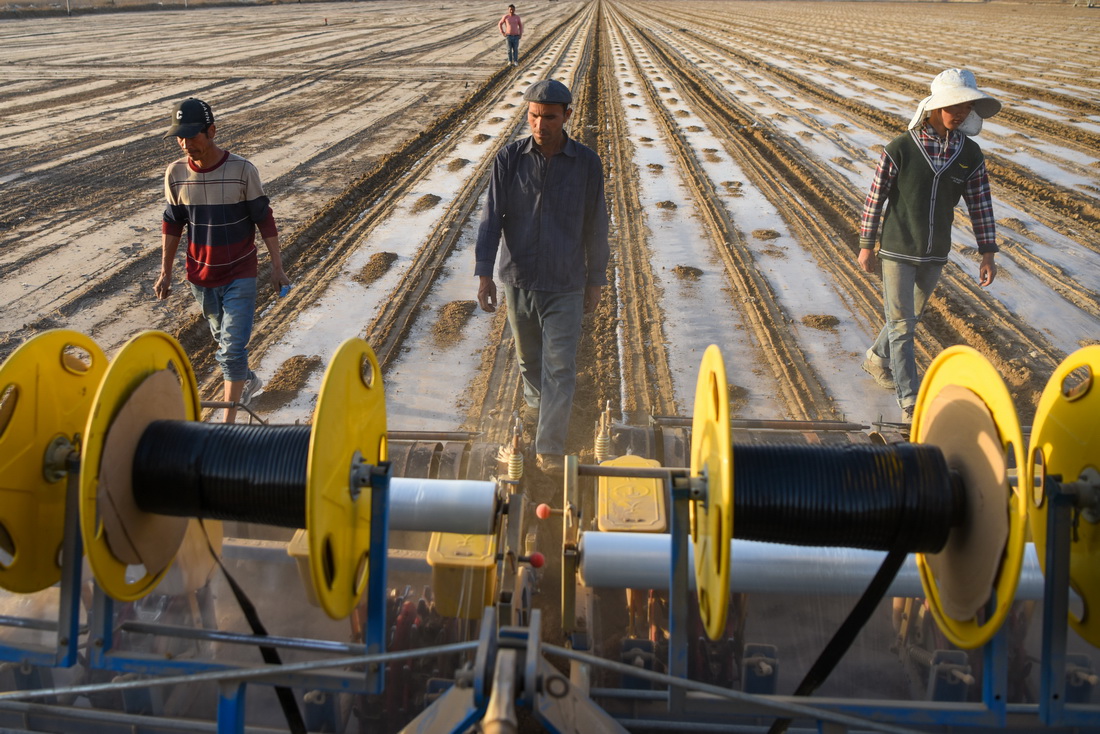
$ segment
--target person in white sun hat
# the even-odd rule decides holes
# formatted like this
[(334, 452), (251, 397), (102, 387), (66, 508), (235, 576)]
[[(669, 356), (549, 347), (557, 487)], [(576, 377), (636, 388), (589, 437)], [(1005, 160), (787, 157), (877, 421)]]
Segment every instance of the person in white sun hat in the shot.
[(861, 365), (880, 386), (895, 391), (903, 422), (911, 422), (919, 387), (914, 348), (915, 331), (950, 253), (954, 210), (961, 197), (966, 202), (980, 258), (979, 284), (987, 287), (995, 279), (995, 224), (986, 165), (980, 146), (969, 137), (979, 133), (983, 120), (999, 113), (1002, 103), (979, 90), (973, 73), (964, 69), (947, 69), (931, 82), (931, 94), (920, 102), (907, 131), (889, 143), (880, 158), (862, 214), (859, 238), (859, 266), (872, 274), (881, 263), (885, 323)]

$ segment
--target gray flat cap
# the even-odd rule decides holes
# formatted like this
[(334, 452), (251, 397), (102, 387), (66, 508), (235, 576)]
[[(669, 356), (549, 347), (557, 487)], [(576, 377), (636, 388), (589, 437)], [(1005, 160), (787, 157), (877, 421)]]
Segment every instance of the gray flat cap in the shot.
[(551, 79), (547, 79), (536, 82), (529, 86), (524, 94), (524, 101), (549, 104), (560, 104), (569, 105), (572, 101), (572, 96), (568, 88), (560, 82)]

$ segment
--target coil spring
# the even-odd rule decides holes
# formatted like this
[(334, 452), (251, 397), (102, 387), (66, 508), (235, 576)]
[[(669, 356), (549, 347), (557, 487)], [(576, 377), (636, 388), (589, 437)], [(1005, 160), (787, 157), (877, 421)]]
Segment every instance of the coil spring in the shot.
[(524, 462), (522, 454), (517, 451), (513, 451), (508, 462), (508, 476), (510, 480), (518, 480), (522, 478), (524, 469)]
[(594, 448), (595, 457), (597, 463), (601, 463), (610, 457), (610, 435), (606, 432), (601, 432), (595, 437)]

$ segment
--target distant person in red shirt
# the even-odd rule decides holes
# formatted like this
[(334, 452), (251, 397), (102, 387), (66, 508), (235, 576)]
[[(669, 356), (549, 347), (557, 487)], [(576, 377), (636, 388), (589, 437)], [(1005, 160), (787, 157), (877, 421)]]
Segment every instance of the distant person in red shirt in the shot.
[(523, 32), (523, 24), (521, 18), (516, 13), (514, 5), (509, 5), (507, 13), (501, 19), (498, 24), (498, 28), (503, 36), (506, 38), (508, 50), (508, 63), (514, 66), (518, 65), (519, 51), (519, 42)]

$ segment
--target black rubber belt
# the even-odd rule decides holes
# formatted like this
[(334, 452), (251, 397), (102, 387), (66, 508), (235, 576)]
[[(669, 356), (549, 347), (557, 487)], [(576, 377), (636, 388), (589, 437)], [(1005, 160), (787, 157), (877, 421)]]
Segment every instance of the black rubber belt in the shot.
[[(823, 683), (842, 658), (884, 597), (908, 555), (908, 551), (892, 550), (888, 554), (868, 587), (805, 676), (794, 693), (795, 696), (809, 696)], [(789, 718), (782, 718), (775, 721), (767, 734), (784, 734), (793, 720)]]
[[(208, 548), (229, 584), (251, 628), (254, 635), (267, 637), (268, 633), (262, 623), (254, 606), (246, 594), (225, 567), (212, 545), (204, 523), (200, 520)], [(293, 690), (284, 686), (276, 686), (275, 691), (289, 728), (291, 734), (307, 734), (307, 728), (301, 715)], [(282, 665), (281, 659), (276, 648), (262, 645), (259, 648), (264, 661), (269, 664)]]

